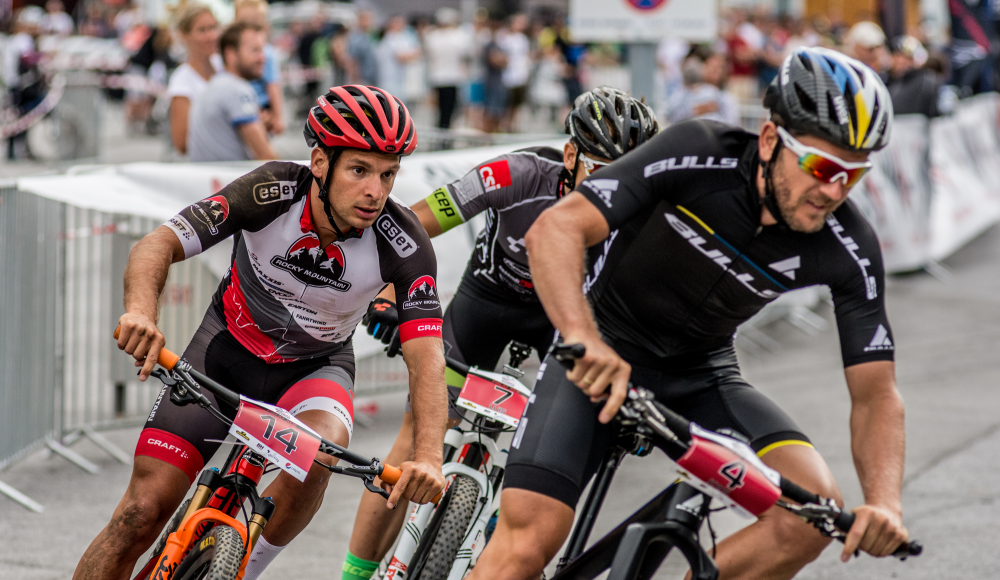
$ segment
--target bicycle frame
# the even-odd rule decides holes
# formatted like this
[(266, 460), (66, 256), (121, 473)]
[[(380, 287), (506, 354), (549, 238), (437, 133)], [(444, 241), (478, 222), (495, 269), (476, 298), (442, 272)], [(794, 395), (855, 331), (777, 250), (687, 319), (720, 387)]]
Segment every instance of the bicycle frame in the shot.
[[(508, 453), (500, 448), (494, 436), (452, 428), (445, 435), (445, 461), (441, 471), (450, 482), (454, 475), (466, 475), (480, 487), (478, 500), (449, 576), (449, 580), (461, 580), (472, 567), (477, 548), (480, 548), (502, 480)], [(437, 535), (437, 524), (447, 508), (450, 497), (447, 493), (438, 505), (428, 504), (413, 506), (404, 526), (404, 530), (386, 565), (384, 580), (401, 580), (420, 571), (423, 562), (413, 560), (423, 554)], [(515, 342), (511, 346), (513, 367), (506, 367), (505, 371), (512, 375), (516, 368), (530, 353), (530, 348)], [(473, 423), (481, 428), (492, 429), (489, 425), (490, 417), (479, 413)], [(448, 365), (466, 375), (469, 368), (449, 359)], [(495, 435), (499, 436), (500, 430), (496, 428)]]
[[(239, 533), (245, 548), (238, 578), (242, 578), (250, 554), (275, 508), (273, 499), (258, 495), (257, 487), (266, 470), (268, 459), (239, 441), (231, 452), (224, 467), (226, 474), (222, 475), (214, 468), (205, 468), (199, 477), (197, 487), (176, 531), (170, 533), (162, 552), (143, 567), (136, 579), (165, 580), (171, 576), (200, 537), (216, 524), (230, 525)], [(235, 421), (221, 414), (201, 392), (201, 388), (210, 391), (220, 403), (242, 411), (245, 402), (250, 408), (288, 416), (283, 410), (272, 407), (270, 411), (255, 401), (240, 396), (192, 368), (190, 364), (164, 348), (157, 359), (160, 366), (151, 374), (171, 388), (170, 403), (180, 405), (197, 404), (221, 421), (236, 428), (238, 434), (248, 441), (253, 441), (243, 432), (238, 413)], [(362, 479), (367, 489), (388, 498), (388, 493), (373, 484), (376, 476), (391, 484), (396, 483), (401, 473), (397, 468), (383, 464), (377, 459), (367, 459), (317, 435), (306, 426), (293, 419), (290, 441), (315, 437), (313, 449), (346, 462), (350, 466), (326, 465), (313, 458), (308, 465), (319, 464), (332, 472)], [(235, 519), (247, 500), (251, 501), (251, 513), (245, 526)], [(270, 453), (281, 459), (285, 456), (258, 441), (255, 445), (264, 453)], [(301, 480), (306, 476), (290, 471), (295, 458), (290, 457), (287, 465), (276, 465)], [(259, 417), (273, 426), (280, 418), (265, 414)], [(294, 450), (294, 445), (283, 440), (275, 432), (275, 438)]]

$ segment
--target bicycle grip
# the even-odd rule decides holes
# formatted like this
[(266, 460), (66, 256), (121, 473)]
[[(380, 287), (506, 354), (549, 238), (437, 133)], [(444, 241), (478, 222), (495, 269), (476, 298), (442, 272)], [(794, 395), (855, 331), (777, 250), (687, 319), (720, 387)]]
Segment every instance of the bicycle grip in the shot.
[[(395, 485), (399, 480), (403, 472), (398, 468), (387, 464), (383, 464), (379, 478), (383, 481), (391, 485)], [(443, 494), (443, 489), (430, 502), (435, 504), (439, 502)]]
[(552, 349), (553, 356), (566, 368), (572, 370), (575, 364), (575, 360), (583, 357), (586, 353), (586, 347), (582, 344), (564, 344), (560, 343), (555, 345)]
[[(172, 370), (179, 360), (180, 356), (164, 348), (162, 348), (159, 352), (157, 360), (158, 364), (168, 370)], [(119, 338), (121, 329), (119, 324), (113, 335), (115, 339)]]
[[(909, 540), (900, 545), (892, 554), (895, 557), (903, 559), (910, 556), (919, 556), (922, 552), (922, 544), (915, 540)], [(835, 526), (842, 531), (849, 532), (855, 521), (855, 514), (847, 511), (842, 511), (834, 521)]]

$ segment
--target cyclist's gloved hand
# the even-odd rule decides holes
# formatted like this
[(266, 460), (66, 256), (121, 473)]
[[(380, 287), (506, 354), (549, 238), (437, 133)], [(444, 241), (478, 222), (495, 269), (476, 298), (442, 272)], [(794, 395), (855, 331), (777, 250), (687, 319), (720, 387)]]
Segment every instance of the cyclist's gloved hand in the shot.
[(363, 318), (362, 322), (367, 328), (367, 333), (384, 344), (390, 344), (394, 334), (398, 335), (398, 324), (399, 324), (397, 308), (393, 302), (380, 298), (375, 298), (370, 304), (366, 314)]
[(388, 346), (384, 349), (388, 357), (392, 358), (401, 353), (401, 342), (398, 325), (393, 332), (391, 338), (388, 343)]

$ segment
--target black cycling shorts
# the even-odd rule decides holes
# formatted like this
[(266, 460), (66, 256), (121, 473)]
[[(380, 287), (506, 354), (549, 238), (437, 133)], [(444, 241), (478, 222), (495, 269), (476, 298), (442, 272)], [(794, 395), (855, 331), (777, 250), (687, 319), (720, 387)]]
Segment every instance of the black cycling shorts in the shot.
[[(495, 369), (507, 345), (513, 341), (525, 343), (535, 349), (541, 360), (553, 342), (554, 331), (540, 303), (531, 303), (516, 299), (503, 299), (480, 287), (483, 283), (466, 276), (461, 283), (455, 296), (444, 313), (442, 335), (446, 355), (462, 363), (490, 371)], [(464, 380), (456, 373), (448, 372), (447, 380), (449, 393), (449, 418), (462, 419), (455, 404)], [(410, 406), (408, 398), (405, 411), (410, 412)]]
[[(352, 434), (353, 422), (353, 389), (355, 370), (353, 349), (350, 343), (332, 355), (289, 362), (268, 364), (243, 347), (227, 329), (225, 324), (211, 308), (182, 356), (197, 370), (237, 393), (289, 410), (293, 415), (308, 410), (318, 409), (329, 412), (341, 420)], [(152, 408), (140, 437), (134, 456), (150, 456), (176, 466), (186, 473), (193, 482), (198, 473), (217, 450), (228, 433), (228, 427), (196, 404), (176, 406), (169, 399), (170, 387), (164, 386)], [(237, 411), (226, 405), (219, 406), (211, 392), (202, 391), (227, 417), (234, 418)]]
[[(566, 378), (565, 369), (551, 356), (543, 362), (534, 391), (513, 439), (503, 486), (534, 491), (575, 507), (586, 484), (596, 472), (608, 449), (614, 433), (614, 424), (600, 424), (596, 418), (603, 403), (592, 403), (577, 386)], [(681, 415), (705, 428), (745, 439), (760, 456), (777, 447), (792, 444), (812, 445), (792, 419), (773, 402), (746, 382), (741, 375), (732, 346), (702, 356), (696, 363), (668, 370), (661, 370), (632, 366), (632, 382), (653, 392), (658, 400)]]

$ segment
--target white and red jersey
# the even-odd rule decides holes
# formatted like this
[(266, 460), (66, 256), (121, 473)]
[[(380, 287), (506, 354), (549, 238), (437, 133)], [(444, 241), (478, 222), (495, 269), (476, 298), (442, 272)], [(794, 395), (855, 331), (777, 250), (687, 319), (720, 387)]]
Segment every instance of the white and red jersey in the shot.
[(234, 243), (232, 265), (213, 298), (213, 308), (225, 320), (228, 330), (251, 352), (269, 364), (332, 354), (350, 341), (370, 302), (389, 282), (394, 284), (400, 319), (401, 341), (421, 336), (441, 336), (442, 313), (436, 283), (436, 258), (427, 234), (413, 211), (390, 198), (372, 227), (362, 231), (360, 238), (336, 241), (323, 248), (314, 227), (309, 199), (313, 178), (308, 167), (288, 162), (270, 162), (232, 182), (217, 194), (185, 208), (164, 224), (175, 232), (182, 244), (187, 259), (233, 235)]

